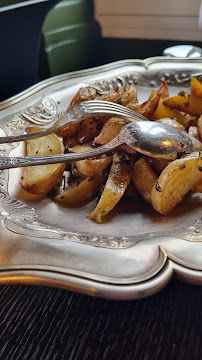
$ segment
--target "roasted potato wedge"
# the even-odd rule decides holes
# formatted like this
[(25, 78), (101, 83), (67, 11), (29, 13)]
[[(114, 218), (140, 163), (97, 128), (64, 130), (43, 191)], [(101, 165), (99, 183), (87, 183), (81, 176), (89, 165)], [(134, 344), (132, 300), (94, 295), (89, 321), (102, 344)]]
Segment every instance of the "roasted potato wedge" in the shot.
[(192, 77), (191, 78), (191, 95), (198, 96), (198, 97), (202, 97), (202, 85), (196, 78)]
[[(50, 165), (43, 165), (26, 167), (24, 168), (20, 183), (23, 189), (28, 192), (36, 195), (48, 193), (54, 186), (56, 186), (62, 177), (65, 168), (65, 164), (54, 164)], [(46, 136), (26, 141), (26, 156), (41, 156), (61, 154), (63, 152), (61, 143), (58, 137), (54, 133)], [(27, 129), (27, 132), (35, 132), (41, 130), (41, 128), (35, 126)]]
[(159, 175), (170, 162), (170, 160), (158, 158), (153, 158), (149, 157), (148, 159), (151, 166), (155, 173), (157, 173)]
[(81, 153), (79, 152), (84, 152), (92, 150), (92, 147), (86, 144), (79, 144), (77, 145), (72, 148), (71, 149), (72, 152)]
[(128, 104), (132, 102), (136, 102), (137, 100), (137, 89), (135, 85), (133, 84), (126, 86), (124, 93), (122, 94), (118, 100), (118, 103), (122, 105), (122, 106), (126, 106)]
[(184, 112), (180, 111), (176, 109), (171, 108), (163, 104), (164, 100), (162, 99), (160, 99), (156, 110), (153, 115), (153, 118), (157, 120), (160, 119), (164, 118), (168, 118), (175, 119), (187, 129), (188, 127), (192, 125), (196, 125), (196, 117), (193, 116)]
[(83, 120), (80, 125), (75, 134), (71, 136), (65, 136), (64, 138), (64, 142), (65, 146), (72, 148), (73, 147), (80, 143), (87, 143), (95, 138), (100, 132), (103, 126), (107, 119), (105, 117), (101, 117), (99, 118), (91, 118)]
[(182, 91), (177, 95), (172, 97), (166, 98), (163, 102), (163, 104), (171, 108), (172, 109), (177, 109), (186, 113), (190, 114), (194, 116), (200, 116), (202, 113), (202, 98), (194, 95), (190, 95), (183, 91)]
[(106, 168), (109, 166), (112, 161), (112, 157), (110, 156), (103, 156), (102, 158), (98, 159), (87, 159), (75, 162), (74, 164), (73, 162), (74, 169), (74, 173), (79, 177), (91, 177), (101, 172)]
[(104, 190), (100, 199), (96, 207), (87, 217), (92, 220), (94, 220), (98, 223), (101, 223), (104, 216), (110, 212), (120, 200), (124, 194), (125, 191), (131, 179), (132, 175), (132, 162), (127, 155), (115, 153), (113, 157), (113, 162), (111, 168)]
[(197, 185), (190, 189), (192, 190), (190, 191), (202, 193), (202, 182), (199, 182)]
[(171, 126), (176, 128), (182, 131), (186, 131), (185, 127), (176, 120), (174, 119), (166, 118), (162, 118), (157, 120), (156, 121), (156, 122), (163, 123), (163, 124)]
[(198, 139), (199, 139), (199, 135), (198, 128), (197, 126), (190, 126), (188, 130), (189, 135), (190, 135), (195, 138)]
[(126, 107), (136, 112), (140, 111), (139, 110), (139, 102), (137, 101), (132, 101), (126, 105)]
[(147, 158), (143, 157), (142, 156), (134, 165), (132, 174), (132, 178), (136, 188), (140, 194), (143, 199), (150, 203), (151, 203), (151, 191), (153, 187), (153, 186), (156, 182), (158, 177), (155, 173), (151, 167)]
[(164, 169), (159, 177), (156, 182), (151, 192), (151, 202), (154, 208), (159, 212), (167, 216), (173, 208), (179, 203), (189, 190), (193, 188), (202, 181), (202, 156), (200, 152), (197, 152), (190, 155), (172, 162)]
[(157, 92), (154, 88), (151, 92), (150, 96), (149, 96), (148, 100), (151, 100), (156, 94)]
[[(112, 160), (112, 156), (103, 155), (101, 158), (97, 159), (86, 159), (75, 162), (71, 164), (73, 169), (72, 171), (74, 175), (75, 175), (82, 178), (85, 177), (91, 177), (95, 175), (96, 174), (100, 173), (110, 164)], [(78, 145), (73, 148), (72, 149), (73, 152), (82, 152), (91, 150), (92, 148), (84, 144), (85, 145)]]
[(72, 99), (68, 107), (68, 109), (72, 106), (82, 102), (85, 101), (94, 100), (96, 98), (97, 94), (96, 89), (90, 86), (86, 86), (88, 87), (83, 87), (78, 90), (78, 91)]
[(100, 100), (105, 101), (114, 102), (115, 104), (118, 100), (120, 96), (119, 92), (117, 91), (109, 91), (109, 92), (105, 94), (100, 97)]
[(106, 173), (104, 172), (102, 173), (96, 174), (95, 176), (86, 178), (77, 185), (70, 186), (60, 194), (55, 197), (54, 201), (61, 205), (65, 206), (66, 205), (77, 206), (82, 205), (93, 198), (100, 188), (104, 182), (106, 177)]
[(149, 100), (148, 100), (139, 106), (139, 112), (148, 119), (151, 119), (155, 116), (153, 115), (157, 107), (160, 100), (160, 99), (164, 99), (169, 96), (169, 93), (167, 83), (164, 81), (162, 81), (161, 85), (157, 91), (154, 95), (155, 96), (150, 95), (150, 96)]
[(109, 142), (117, 136), (122, 128), (126, 125), (126, 122), (124, 120), (117, 118), (110, 118), (105, 124), (102, 129), (99, 135), (94, 139), (94, 143), (97, 144), (103, 145)]
[[(67, 111), (68, 111), (71, 106), (75, 105), (84, 101), (93, 100), (96, 98), (97, 94), (95, 89), (89, 86), (79, 89), (79, 90), (75, 95), (69, 105)], [(61, 135), (64, 137), (74, 137), (80, 128), (81, 124), (80, 122), (78, 123), (70, 124), (65, 127), (65, 128), (61, 130)]]
[(202, 115), (201, 115), (198, 120), (197, 124), (199, 137), (202, 141)]

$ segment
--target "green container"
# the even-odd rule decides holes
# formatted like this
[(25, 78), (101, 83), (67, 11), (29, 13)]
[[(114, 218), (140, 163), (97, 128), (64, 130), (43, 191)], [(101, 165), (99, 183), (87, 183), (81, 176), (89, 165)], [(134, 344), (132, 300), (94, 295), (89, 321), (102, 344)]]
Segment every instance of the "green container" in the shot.
[(93, 5), (92, 7), (93, 1), (91, 0), (73, 0), (69, 1), (67, 0), (63, 0), (58, 3), (49, 13), (44, 24), (43, 29), (43, 33), (47, 33), (52, 30), (56, 30), (65, 27), (69, 24), (77, 24), (87, 22), (94, 22)]
[(94, 66), (96, 55), (94, 51), (99, 38), (101, 37), (100, 33), (100, 29), (98, 25), (94, 20), (93, 15), (93, 2), (90, 0), (77, 0), (65, 1), (63, 0), (54, 7), (49, 13), (43, 26), (43, 31), (45, 46), (45, 50), (47, 55), (51, 76), (82, 69)]

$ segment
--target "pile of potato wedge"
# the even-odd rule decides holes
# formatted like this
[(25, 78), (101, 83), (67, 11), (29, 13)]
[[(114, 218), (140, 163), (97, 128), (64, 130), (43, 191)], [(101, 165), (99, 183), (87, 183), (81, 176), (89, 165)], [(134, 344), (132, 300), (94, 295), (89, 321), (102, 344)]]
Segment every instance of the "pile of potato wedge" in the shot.
[[(157, 211), (167, 216), (189, 191), (196, 192), (202, 192), (202, 152), (197, 152), (185, 155), (173, 161), (151, 158), (141, 155), (125, 144), (114, 152), (97, 158), (82, 160), (72, 163), (68, 167), (63, 164), (37, 166), (24, 168), (20, 183), (24, 190), (36, 195), (50, 193), (55, 194), (53, 200), (60, 206), (81, 206), (95, 197), (99, 199), (95, 208), (87, 215), (88, 219), (101, 223), (106, 215), (113, 209), (123, 196), (134, 196), (134, 203), (138, 194)], [(150, 121), (158, 121), (187, 132), (202, 142), (202, 84), (193, 76), (188, 91), (181, 91), (174, 96), (169, 96), (168, 84), (164, 80), (158, 89), (152, 91), (148, 99), (141, 105), (138, 100), (138, 92), (136, 86), (132, 84), (125, 87), (120, 91), (115, 89), (100, 97), (92, 86), (81, 88), (72, 100), (67, 110), (73, 105), (83, 101), (99, 99), (120, 104), (138, 112), (143, 115)], [(76, 124), (72, 124), (63, 129), (60, 134), (54, 134), (31, 140), (26, 142), (26, 156), (52, 155), (67, 152), (83, 152), (107, 143), (117, 136), (122, 128), (126, 124), (124, 120), (113, 118), (98, 117), (88, 119)], [(38, 131), (39, 127), (29, 127), (28, 132)]]

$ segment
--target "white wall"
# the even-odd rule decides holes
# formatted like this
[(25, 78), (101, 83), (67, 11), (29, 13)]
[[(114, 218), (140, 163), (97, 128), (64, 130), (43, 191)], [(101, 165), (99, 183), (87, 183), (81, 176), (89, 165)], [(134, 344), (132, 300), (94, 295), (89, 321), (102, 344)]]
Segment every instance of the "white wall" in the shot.
[(198, 22), (199, 12), (201, 0), (95, 0), (95, 13), (97, 21), (99, 22), (102, 29), (102, 34), (104, 37), (127, 38), (161, 39), (174, 40), (195, 41), (202, 41), (202, 33), (199, 29)]

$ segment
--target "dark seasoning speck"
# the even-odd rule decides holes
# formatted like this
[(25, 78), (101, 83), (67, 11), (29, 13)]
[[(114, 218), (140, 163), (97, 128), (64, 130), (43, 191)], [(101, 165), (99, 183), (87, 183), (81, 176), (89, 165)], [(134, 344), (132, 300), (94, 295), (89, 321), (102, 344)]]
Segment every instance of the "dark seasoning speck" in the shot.
[(158, 182), (156, 182), (155, 189), (159, 192), (163, 191), (162, 190)]

